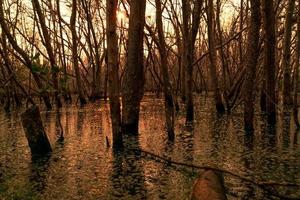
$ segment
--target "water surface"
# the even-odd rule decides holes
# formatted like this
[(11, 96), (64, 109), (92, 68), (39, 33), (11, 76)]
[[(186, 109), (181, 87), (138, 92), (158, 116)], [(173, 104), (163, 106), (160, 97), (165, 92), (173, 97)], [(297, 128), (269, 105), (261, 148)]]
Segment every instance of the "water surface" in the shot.
[[(122, 153), (115, 153), (107, 146), (106, 137), (111, 141), (111, 134), (108, 103), (97, 102), (80, 108), (74, 105), (66, 106), (59, 111), (41, 112), (44, 125), (53, 149), (52, 154), (41, 159), (32, 159), (19, 116), (20, 111), (7, 114), (0, 112), (0, 199), (117, 199), (189, 199), (193, 183), (200, 171), (195, 168), (174, 165), (139, 151), (128, 150)], [(138, 138), (125, 137), (125, 145), (133, 149), (141, 149), (175, 161), (200, 166), (212, 166), (230, 171), (253, 180), (282, 183), (287, 182), (300, 184), (300, 147), (299, 140), (300, 134), (295, 130), (292, 118), (288, 112), (278, 114), (278, 123), (276, 128), (269, 128), (265, 125), (263, 115), (257, 112), (255, 124), (256, 130), (253, 137), (247, 136), (243, 130), (243, 122), (242, 115), (237, 113), (230, 115), (216, 116), (211, 100), (206, 98), (195, 98), (196, 103), (194, 128), (186, 128), (183, 110), (178, 113), (176, 124), (176, 140), (172, 143), (167, 141), (164, 125), (164, 117), (163, 100), (150, 97), (145, 97), (142, 103), (140, 121), (140, 133)], [(225, 173), (225, 183), (229, 199), (276, 199), (267, 192), (252, 184)], [(300, 188), (286, 187), (277, 187), (270, 190), (275, 189), (281, 195), (296, 197), (300, 197)], [(62, 143), (58, 140), (61, 130), (59, 123), (59, 117), (63, 130), (65, 139)]]

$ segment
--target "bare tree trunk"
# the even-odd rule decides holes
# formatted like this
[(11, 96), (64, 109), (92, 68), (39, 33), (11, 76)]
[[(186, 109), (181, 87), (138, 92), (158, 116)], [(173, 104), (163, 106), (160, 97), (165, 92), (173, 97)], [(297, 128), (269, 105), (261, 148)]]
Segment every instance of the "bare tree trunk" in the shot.
[(169, 79), (168, 68), (168, 60), (166, 48), (165, 38), (163, 30), (162, 15), (161, 1), (159, 0), (155, 0), (156, 8), (156, 23), (158, 31), (159, 43), (159, 47), (161, 65), (163, 77), (163, 82), (165, 101), (165, 112), (166, 122), (168, 137), (169, 140), (174, 140), (174, 123), (175, 119), (174, 110), (174, 104), (172, 91), (172, 87)]
[(276, 116), (275, 93), (275, 72), (276, 68), (275, 55), (276, 44), (275, 27), (275, 17), (273, 0), (263, 0), (262, 4), (263, 8), (264, 28), (265, 33), (264, 52), (264, 67), (265, 85), (264, 92), (266, 96), (266, 107), (267, 121), (271, 124), (275, 124), (276, 122)]
[(284, 71), (284, 75), (283, 98), (283, 103), (286, 105), (290, 105), (292, 104), (291, 87), (292, 89), (291, 74), (291, 53), (290, 49), (291, 45), (292, 25), (292, 21), (293, 13), (295, 5), (295, 0), (289, 0), (288, 3), (288, 7), (286, 11), (285, 26), (284, 38), (283, 45), (283, 54), (282, 67)]
[(30, 145), (31, 153), (34, 155), (40, 155), (48, 153), (52, 151), (52, 149), (43, 125), (40, 114), (39, 108), (36, 106), (32, 106), (23, 113), (21, 115), (21, 119), (25, 134), (28, 141), (29, 147)]
[(118, 76), (119, 71), (118, 50), (118, 40), (116, 30), (117, 24), (116, 26), (117, 20), (116, 14), (117, 10), (118, 0), (106, 0), (106, 11), (107, 15), (106, 19), (107, 35), (107, 42), (108, 72), (109, 94), (110, 109), (111, 123), (112, 121), (113, 147), (114, 149), (118, 149), (122, 147), (121, 119), (119, 93), (119, 74)]
[(63, 29), (60, 11), (60, 0), (56, 0), (57, 12), (58, 17), (59, 31), (61, 43), (59, 48), (61, 48), (61, 62), (63, 65), (63, 74), (64, 78), (63, 79), (64, 81), (64, 85), (62, 87), (63, 91), (64, 95), (63, 93), (66, 102), (70, 103), (72, 102), (72, 98), (69, 90), (68, 83), (67, 66), (66, 55), (65, 51), (65, 47), (63, 35)]
[[(183, 62), (181, 67), (185, 70), (185, 81), (184, 85), (185, 89), (186, 114), (186, 123), (193, 122), (194, 116), (193, 93), (193, 67), (195, 47), (195, 42), (199, 27), (200, 21), (200, 14), (202, 5), (202, 1), (197, 0), (193, 1), (193, 9), (191, 13), (191, 1), (182, 0), (183, 23), (183, 56), (182, 58)], [(189, 22), (191, 17), (193, 22)]]
[(300, 127), (299, 119), (298, 118), (298, 94), (300, 77), (299, 76), (300, 58), (300, 3), (298, 3), (298, 7), (297, 24), (297, 37), (296, 58), (295, 76), (294, 99), (294, 105), (293, 112), (295, 124), (298, 126), (296, 127)]
[(38, 0), (32, 0), (33, 6), (38, 16), (42, 31), (46, 49), (48, 54), (51, 66), (52, 82), (53, 80), (54, 94), (55, 98), (57, 107), (59, 108), (63, 106), (62, 105), (59, 96), (58, 77), (58, 73), (59, 69), (56, 63), (56, 62), (53, 50), (51, 43), (51, 38), (48, 31), (45, 21), (45, 17), (43, 13), (42, 12), (40, 4)]
[(86, 104), (86, 100), (84, 96), (83, 88), (82, 87), (80, 71), (78, 63), (78, 55), (77, 48), (78, 44), (77, 43), (76, 24), (76, 18), (77, 2), (78, 1), (74, 0), (72, 2), (72, 12), (70, 22), (70, 29), (72, 33), (72, 59), (73, 65), (75, 72), (76, 76), (77, 88), (79, 96), (79, 98), (81, 106), (85, 105)]
[(212, 83), (212, 84), (214, 91), (214, 95), (216, 107), (218, 113), (224, 113), (225, 109), (222, 100), (219, 87), (217, 73), (216, 69), (217, 65), (216, 63), (217, 59), (215, 45), (215, 33), (214, 26), (215, 28), (214, 18), (215, 20), (214, 13), (214, 9), (213, 0), (208, 0), (208, 13), (207, 11), (208, 17), (208, 34), (209, 48), (209, 52), (210, 64), (211, 64), (210, 68), (210, 72)]
[(95, 55), (95, 65), (96, 69), (95, 70), (95, 74), (93, 74), (92, 92), (92, 93), (90, 97), (91, 99), (96, 100), (101, 98), (101, 66), (102, 62), (101, 62), (99, 50), (99, 46), (96, 35), (92, 20), (92, 18), (89, 7), (85, 1), (82, 1), (83, 8), (85, 12), (88, 28), (91, 33), (91, 34), (93, 41), (94, 49), (91, 45), (91, 55), (92, 57), (94, 53)]
[(254, 106), (255, 97), (254, 96), (254, 87), (256, 71), (256, 67), (258, 62), (259, 52), (260, 27), (261, 25), (260, 2), (260, 0), (250, 0), (251, 6), (251, 13), (250, 26), (248, 34), (247, 54), (246, 67), (246, 74), (244, 86), (244, 126), (247, 131), (253, 131)]
[(143, 49), (144, 26), (145, 20), (145, 16), (146, 0), (131, 0), (130, 3), (129, 33), (128, 34), (128, 51), (127, 66), (124, 77), (123, 83), (124, 87), (122, 93), (123, 93), (122, 104), (122, 126), (124, 134), (137, 134), (138, 132), (139, 115), (140, 109), (140, 103), (143, 96), (144, 90), (144, 78)]

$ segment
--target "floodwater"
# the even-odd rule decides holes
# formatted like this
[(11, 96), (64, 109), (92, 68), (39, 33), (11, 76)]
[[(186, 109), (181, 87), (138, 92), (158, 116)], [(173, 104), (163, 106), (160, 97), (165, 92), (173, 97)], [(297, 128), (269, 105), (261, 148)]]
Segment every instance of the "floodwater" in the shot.
[[(163, 100), (150, 97), (145, 97), (142, 103), (140, 119), (140, 133), (138, 138), (125, 137), (125, 145), (131, 149), (139, 149), (144, 151), (127, 150), (122, 153), (114, 153), (107, 143), (106, 138), (111, 142), (111, 135), (109, 115), (109, 106), (103, 102), (98, 102), (79, 108), (74, 105), (66, 106), (59, 111), (41, 112), (44, 125), (53, 149), (52, 154), (42, 158), (32, 159), (19, 116), (20, 111), (9, 114), (0, 113), (0, 199), (41, 199), (45, 200), (60, 199), (170, 199), (180, 200), (190, 199), (191, 190), (195, 179), (201, 171), (195, 167), (176, 165), (143, 152), (147, 151), (174, 161), (197, 166), (209, 166), (226, 170), (257, 182), (300, 184), (300, 134), (295, 130), (292, 117), (288, 112), (278, 113), (278, 124), (276, 128), (267, 128), (260, 113), (256, 113), (255, 132), (253, 136), (247, 136), (243, 130), (243, 119), (241, 114), (235, 113), (231, 115), (216, 116), (212, 103), (212, 99), (202, 98), (195, 99), (196, 104), (194, 128), (186, 128), (183, 110), (178, 114), (176, 124), (176, 138), (173, 143), (168, 142), (164, 127), (164, 117)], [(278, 199), (271, 195), (300, 198), (300, 188), (293, 186), (266, 186), (262, 187), (225, 173), (224, 177), (228, 198), (233, 200), (240, 199)], [(61, 130), (59, 123), (59, 117), (64, 133), (64, 142), (58, 141)]]

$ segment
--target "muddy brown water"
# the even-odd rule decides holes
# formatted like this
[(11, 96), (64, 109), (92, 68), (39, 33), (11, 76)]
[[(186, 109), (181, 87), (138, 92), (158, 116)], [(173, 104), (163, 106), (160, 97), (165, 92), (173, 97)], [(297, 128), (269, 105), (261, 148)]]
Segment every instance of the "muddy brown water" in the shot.
[[(42, 119), (53, 149), (52, 155), (37, 159), (32, 159), (19, 116), (21, 111), (17, 111), (7, 114), (0, 112), (0, 199), (89, 199), (189, 199), (194, 180), (201, 171), (195, 168), (181, 166), (168, 163), (147, 154), (129, 150), (122, 153), (114, 153), (111, 148), (107, 148), (106, 137), (111, 141), (111, 135), (109, 113), (109, 106), (103, 102), (95, 102), (82, 108), (72, 105), (63, 107), (59, 112), (65, 138), (63, 142), (57, 141), (61, 130), (58, 121), (58, 113), (54, 111), (47, 112), (41, 108)], [(163, 100), (151, 97), (145, 97), (142, 102), (140, 120), (140, 135), (136, 138), (128, 137), (124, 138), (126, 146), (135, 149), (141, 149), (164, 157), (171, 160), (199, 166), (210, 166), (227, 170), (244, 177), (257, 181), (300, 184), (300, 135), (295, 128), (291, 115), (287, 112), (278, 114), (277, 128), (267, 128), (261, 114), (257, 112), (255, 123), (256, 130), (253, 137), (247, 136), (243, 130), (243, 119), (241, 114), (216, 116), (211, 100), (203, 97), (196, 98), (195, 120), (193, 129), (185, 127), (184, 111), (178, 113), (176, 123), (176, 138), (174, 142), (168, 142), (164, 126), (164, 115)], [(278, 199), (256, 185), (242, 180), (226, 173), (224, 179), (229, 199)], [(270, 191), (274, 190), (281, 195), (292, 197), (300, 197), (300, 188), (292, 187), (269, 187)]]

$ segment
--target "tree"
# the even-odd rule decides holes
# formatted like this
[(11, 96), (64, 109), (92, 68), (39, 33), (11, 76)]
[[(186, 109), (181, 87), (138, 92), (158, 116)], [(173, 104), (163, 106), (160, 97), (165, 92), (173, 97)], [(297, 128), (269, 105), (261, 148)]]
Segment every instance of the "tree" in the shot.
[(172, 91), (172, 87), (169, 79), (168, 64), (168, 60), (166, 48), (165, 38), (163, 30), (162, 15), (161, 1), (159, 0), (155, 0), (156, 10), (156, 22), (158, 33), (159, 42), (158, 47), (160, 54), (160, 62), (162, 70), (163, 80), (164, 93), (165, 101), (165, 112), (166, 122), (168, 137), (170, 140), (174, 140), (174, 123), (175, 119), (174, 110), (174, 104)]
[(295, 124), (296, 124), (299, 129), (300, 125), (298, 117), (298, 94), (300, 78), (299, 76), (300, 58), (300, 3), (298, 3), (298, 7), (297, 24), (297, 40), (296, 49), (296, 58), (295, 75), (295, 79), (294, 96), (294, 103), (293, 112)]
[(245, 130), (249, 131), (253, 131), (254, 104), (254, 83), (259, 54), (259, 49), (260, 29), (261, 23), (260, 4), (260, 0), (250, 0), (251, 6), (250, 11), (251, 9), (250, 25), (248, 35), (248, 40), (246, 56), (246, 72), (244, 86), (244, 124)]
[(3, 0), (0, 0), (0, 22), (2, 30), (6, 36), (8, 40), (16, 52), (22, 57), (18, 58), (22, 60), (20, 61), (23, 62), (30, 71), (31, 72), (36, 83), (38, 87), (41, 92), (40, 94), (42, 97), (46, 107), (49, 111), (52, 108), (48, 92), (44, 90), (45, 86), (42, 81), (39, 75), (34, 68), (34, 64), (30, 58), (30, 57), (18, 44), (16, 40), (10, 32), (5, 21), (4, 17)]
[(121, 120), (120, 108), (119, 91), (119, 74), (118, 76), (119, 71), (118, 50), (118, 40), (116, 30), (117, 16), (116, 18), (117, 10), (118, 0), (106, 0), (106, 23), (107, 31), (106, 29), (107, 41), (107, 59), (108, 75), (109, 93), (110, 113), (112, 125), (113, 143), (114, 150), (119, 148), (122, 147), (122, 143)]
[(288, 7), (286, 12), (285, 23), (285, 28), (283, 44), (283, 51), (282, 68), (284, 71), (283, 95), (283, 104), (288, 105), (292, 104), (291, 90), (292, 86), (291, 79), (291, 51), (290, 49), (291, 45), (292, 25), (292, 21), (293, 13), (295, 5), (295, 0), (288, 0)]
[(137, 134), (138, 132), (139, 115), (140, 109), (140, 103), (143, 96), (144, 90), (144, 69), (143, 56), (144, 58), (143, 49), (144, 26), (145, 20), (145, 16), (146, 0), (130, 0), (130, 15), (129, 19), (128, 42), (128, 51), (127, 64), (124, 76), (123, 85), (124, 85), (122, 93), (122, 128), (124, 134)]
[(72, 33), (72, 59), (73, 67), (75, 71), (77, 86), (78, 93), (81, 106), (85, 105), (87, 103), (85, 98), (84, 95), (82, 87), (81, 78), (78, 60), (78, 51), (77, 53), (78, 42), (76, 30), (76, 18), (77, 6), (77, 2), (78, 1), (74, 0), (72, 2), (72, 12), (70, 20), (70, 29)]
[(56, 61), (51, 43), (51, 38), (46, 25), (45, 18), (45, 17), (42, 11), (40, 4), (38, 0), (32, 0), (33, 7), (38, 16), (42, 31), (43, 35), (41, 36), (44, 40), (45, 45), (49, 58), (51, 66), (51, 71), (53, 84), (55, 100), (56, 100), (56, 104), (58, 108), (62, 107), (62, 106), (59, 95), (58, 79), (58, 75), (59, 69), (56, 63)]
[[(185, 94), (184, 94), (186, 106), (186, 122), (192, 122), (194, 118), (193, 92), (193, 64), (195, 55), (195, 43), (198, 32), (200, 22), (200, 18), (202, 3), (202, 1), (194, 0), (193, 2), (194, 6), (191, 12), (191, 2), (188, 0), (182, 0), (183, 26), (182, 36), (183, 38), (182, 63), (181, 67), (185, 70), (185, 74), (184, 78), (185, 80), (184, 84), (185, 90)], [(189, 19), (192, 18), (192, 21)]]
[(275, 72), (276, 68), (275, 57), (276, 44), (275, 27), (275, 16), (274, 5), (273, 0), (262, 0), (263, 16), (263, 26), (265, 35), (264, 46), (264, 70), (265, 84), (266, 88), (263, 88), (266, 98), (266, 107), (267, 121), (271, 124), (276, 124), (276, 116), (275, 93)]
[(216, 51), (215, 46), (215, 25), (214, 21), (215, 21), (214, 11), (213, 0), (208, 0), (207, 10), (208, 22), (208, 31), (209, 51), (209, 57), (211, 66), (210, 67), (210, 72), (212, 83), (212, 84), (214, 91), (214, 96), (216, 107), (218, 113), (223, 113), (225, 110), (222, 100), (219, 87), (217, 73), (216, 69), (217, 65), (216, 63), (217, 59)]

